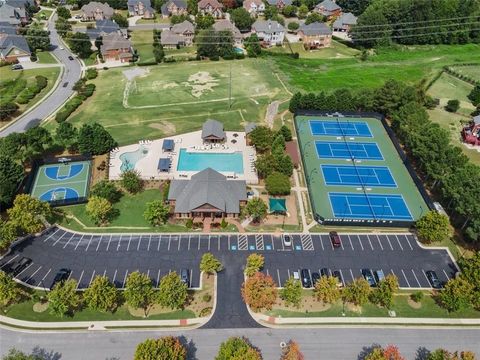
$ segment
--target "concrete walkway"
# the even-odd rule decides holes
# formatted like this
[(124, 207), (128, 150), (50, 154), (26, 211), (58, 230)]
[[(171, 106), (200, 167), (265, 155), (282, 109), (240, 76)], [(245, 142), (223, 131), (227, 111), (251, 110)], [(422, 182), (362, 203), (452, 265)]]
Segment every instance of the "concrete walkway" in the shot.
[(297, 170), (294, 170), (293, 174), (294, 178), (295, 186), (291, 189), (295, 192), (300, 212), (303, 233), (308, 233), (307, 224), (305, 213), (304, 205), (301, 192), (302, 187), (300, 186), (298, 174)]

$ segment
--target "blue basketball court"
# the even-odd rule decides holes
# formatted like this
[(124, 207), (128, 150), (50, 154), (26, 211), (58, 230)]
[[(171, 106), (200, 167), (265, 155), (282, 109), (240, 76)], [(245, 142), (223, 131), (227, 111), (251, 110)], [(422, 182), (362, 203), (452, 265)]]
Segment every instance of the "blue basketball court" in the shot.
[(329, 165), (323, 164), (321, 167), (325, 182), (326, 185), (355, 186), (362, 186), (383, 187), (396, 188), (397, 185), (388, 167), (384, 166), (370, 166), (348, 165)]
[(340, 218), (363, 219), (369, 219), (373, 220), (377, 219), (388, 220), (413, 220), (412, 216), (402, 196), (393, 194), (383, 195), (379, 194), (333, 193), (329, 193), (329, 198), (333, 212), (335, 217)]
[(311, 120), (310, 125), (312, 135), (317, 136), (350, 136), (369, 137), (373, 137), (369, 127), (366, 122), (337, 121), (331, 121)]
[(337, 158), (346, 159), (377, 160), (383, 160), (384, 158), (376, 142), (348, 142), (342, 141), (338, 142), (322, 141), (317, 141), (315, 142), (318, 158), (331, 159)]

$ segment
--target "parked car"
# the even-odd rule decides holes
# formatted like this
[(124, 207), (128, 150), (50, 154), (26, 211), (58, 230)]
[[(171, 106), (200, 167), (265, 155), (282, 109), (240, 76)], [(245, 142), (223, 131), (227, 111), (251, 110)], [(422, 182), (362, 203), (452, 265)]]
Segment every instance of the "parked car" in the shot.
[(320, 275), (323, 276), (329, 276), (330, 274), (328, 268), (321, 268), (320, 271)]
[(333, 246), (334, 247), (340, 247), (341, 245), (341, 241), (340, 237), (336, 231), (331, 231), (329, 234), (330, 239)]
[(343, 279), (340, 271), (336, 270), (332, 272), (332, 276), (334, 276), (337, 280), (338, 281), (337, 286), (339, 287), (343, 287)]
[(285, 247), (291, 247), (292, 245), (292, 239), (290, 235), (283, 235), (283, 242)]
[(14, 70), (22, 70), (23, 68), (24, 67), (20, 64), (15, 64), (11, 66), (11, 69)]
[(74, 60), (74, 57), (70, 55), (71, 56), (68, 56), (69, 61), (70, 60)]
[(442, 288), (442, 284), (439, 279), (435, 271), (429, 270), (430, 271), (426, 271), (426, 275), (429, 282), (432, 287), (433, 288), (438, 289)]
[(66, 268), (61, 268), (56, 274), (50, 286), (50, 290), (52, 290), (56, 284), (67, 280), (69, 277), (71, 273), (71, 270)]
[(180, 273), (180, 277), (182, 282), (185, 283), (189, 288), (190, 286), (189, 272), (188, 269), (182, 269)]
[(305, 288), (310, 288), (312, 285), (310, 274), (308, 269), (302, 269), (301, 272), (301, 276), (302, 286)]
[(315, 285), (320, 278), (320, 274), (316, 272), (311, 273), (312, 281), (313, 284), (311, 285), (315, 286)]
[(15, 276), (19, 274), (29, 266), (32, 262), (31, 258), (23, 257), (22, 258), (12, 269), (13, 275)]
[(383, 280), (385, 279), (385, 274), (384, 276), (383, 270), (379, 269), (380, 270), (376, 270), (372, 273), (374, 273), (374, 277), (377, 284), (378, 283)]
[(371, 270), (369, 269), (362, 269), (361, 271), (362, 275), (364, 278), (369, 284), (372, 287), (376, 286), (376, 283), (373, 275)]

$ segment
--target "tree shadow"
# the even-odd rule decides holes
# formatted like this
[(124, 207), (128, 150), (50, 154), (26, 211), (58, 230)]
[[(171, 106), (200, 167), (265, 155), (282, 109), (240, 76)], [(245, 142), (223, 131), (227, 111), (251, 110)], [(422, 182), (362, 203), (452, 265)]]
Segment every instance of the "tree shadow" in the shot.
[(63, 357), (62, 356), (61, 354), (52, 350), (50, 351), (45, 349), (38, 346), (35, 346), (32, 351), (32, 355), (33, 355), (37, 358), (43, 360), (59, 360)]
[(189, 339), (184, 336), (180, 336), (179, 339), (180, 343), (184, 346), (187, 352), (186, 360), (197, 360), (196, 353), (197, 349), (192, 339)]
[(365, 360), (365, 359), (375, 348), (379, 348), (382, 346), (380, 345), (375, 343), (369, 346), (364, 346), (359, 354), (357, 358), (357, 360)]
[(418, 348), (415, 355), (415, 360), (427, 360), (430, 353), (430, 350), (422, 346)]

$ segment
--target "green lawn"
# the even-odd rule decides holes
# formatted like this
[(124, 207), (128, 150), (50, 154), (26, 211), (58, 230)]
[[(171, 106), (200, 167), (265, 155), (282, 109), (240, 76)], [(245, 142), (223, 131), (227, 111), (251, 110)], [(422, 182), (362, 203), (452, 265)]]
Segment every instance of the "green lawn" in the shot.
[(156, 14), (156, 17), (153, 19), (140, 19), (136, 21), (136, 24), (152, 24), (156, 23), (167, 24), (171, 23), (169, 18), (165, 18), (160, 14)]
[(49, 19), (49, 18), (53, 12), (53, 10), (43, 9), (42, 9), (35, 15), (35, 19), (40, 20), (45, 20), (45, 21)]
[[(421, 318), (480, 318), (480, 312), (470, 308), (458, 312), (450, 313), (440, 307), (430, 295), (426, 295), (422, 300), (420, 309), (414, 309), (408, 302), (409, 295), (397, 295), (394, 299), (394, 304), (392, 308), (396, 313), (396, 317), (401, 317), (412, 318), (416, 317)], [(299, 311), (292, 307), (292, 310), (274, 309), (265, 313), (266, 315), (288, 317), (338, 317), (342, 316), (343, 307), (341, 302), (338, 302), (325, 311), (313, 312)], [(346, 317), (388, 317), (388, 310), (369, 303), (362, 307), (361, 312), (356, 312), (349, 310), (348, 305), (345, 309)]]
[(153, 48), (153, 30), (135, 30), (130, 33), (133, 47), (137, 52), (139, 57), (138, 62), (149, 62), (154, 61)]
[(38, 62), (41, 64), (58, 64), (58, 62), (50, 52), (46, 51), (38, 51), (37, 54)]
[(281, 47), (273, 47), (267, 50), (267, 52), (278, 53), (291, 54), (290, 48), (291, 46), (292, 52), (298, 52), (301, 59), (329, 59), (350, 58), (360, 53), (358, 50), (351, 48), (336, 41), (332, 41), (331, 47), (317, 50), (307, 51), (303, 46), (302, 42), (292, 43), (288, 46)]
[[(199, 130), (205, 120), (211, 117), (223, 122), (226, 130), (242, 130), (246, 122), (258, 122), (263, 121), (268, 104), (273, 100), (287, 100), (289, 96), (264, 59), (246, 59), (245, 60), (210, 62), (185, 62), (147, 67), (110, 69), (106, 71), (101, 71), (98, 78), (92, 81), (97, 85), (96, 93), (80, 107), (69, 120), (76, 126), (96, 121), (104, 125), (121, 145), (133, 143), (141, 139), (159, 137)], [(148, 71), (144, 76), (137, 77), (135, 83), (131, 83), (126, 98), (127, 104), (124, 103), (124, 92), (127, 81), (122, 72), (133, 69)], [(232, 69), (232, 106), (229, 108), (229, 86), (230, 64)], [(47, 127), (52, 128), (56, 126), (52, 121)], [(191, 76), (198, 77), (198, 84)]]
[(284, 73), (286, 81), (296, 90), (310, 91), (317, 92), (321, 90), (331, 90), (337, 88), (346, 88), (359, 89), (367, 87), (378, 87), (388, 79), (392, 78), (410, 83), (417, 83), (424, 78), (431, 79), (443, 66), (461, 62), (476, 62), (480, 60), (480, 45), (476, 44), (468, 45), (448, 45), (405, 47), (399, 50), (393, 49), (379, 50), (377, 55), (371, 56), (368, 60), (363, 62), (357, 58), (319, 59), (293, 59), (289, 57), (272, 56), (271, 61)]
[(466, 66), (459, 65), (451, 66), (452, 69), (461, 74), (470, 77), (471, 79), (475, 79), (480, 82), (480, 64), (478, 65), (464, 65)]

